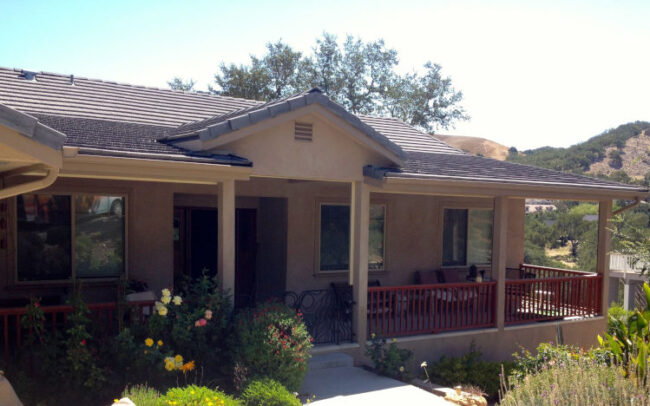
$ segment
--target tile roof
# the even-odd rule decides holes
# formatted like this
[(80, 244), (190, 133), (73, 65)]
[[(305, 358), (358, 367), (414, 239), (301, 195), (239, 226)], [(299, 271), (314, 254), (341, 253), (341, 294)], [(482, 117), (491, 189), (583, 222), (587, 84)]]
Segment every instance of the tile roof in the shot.
[(277, 100), (231, 112), (223, 115), (212, 117), (208, 119), (180, 126), (173, 130), (172, 135), (166, 138), (166, 142), (177, 142), (189, 138), (199, 138), (203, 141), (207, 141), (279, 115), (310, 105), (317, 104), (322, 106), (396, 155), (401, 158), (405, 158), (405, 154), (401, 147), (376, 129), (329, 98), (317, 87), (308, 91), (299, 93)]
[(10, 128), (28, 138), (56, 150), (61, 150), (66, 140), (66, 135), (44, 124), (35, 117), (25, 113), (0, 104), (0, 125)]
[(320, 93), (307, 92), (269, 103), (208, 94), (152, 88), (50, 73), (37, 73), (35, 81), (25, 78), (21, 70), (0, 68), (0, 104), (33, 116), (42, 124), (67, 135), (65, 145), (82, 147), (89, 153), (108, 155), (133, 154), (160, 159), (221, 163), (237, 165), (251, 165), (245, 158), (229, 155), (204, 155), (161, 143), (161, 139), (204, 131), (209, 136), (233, 129), (284, 112), (316, 100), (374, 139), (398, 152), (405, 158), (404, 166), (398, 169), (380, 169), (389, 177), (422, 177), (447, 178), (554, 185), (570, 185), (622, 190), (645, 191), (639, 187), (469, 155), (396, 119), (361, 115), (355, 116)]
[(85, 153), (91, 153), (97, 155), (124, 156), (133, 156), (138, 153), (142, 157), (148, 157), (154, 159), (227, 164), (236, 165), (251, 165), (249, 161), (244, 158), (229, 154), (199, 154), (157, 142), (158, 138), (162, 137), (169, 131), (170, 127), (157, 126), (135, 123), (39, 114), (34, 114), (40, 122), (67, 135), (66, 145), (83, 148)]
[(562, 172), (483, 157), (465, 154), (430, 153), (419, 152), (409, 152), (403, 168), (385, 170), (384, 175), (388, 177), (433, 177), (441, 179), (450, 178), (461, 180), (472, 180), (507, 183), (521, 183), (545, 185), (598, 187), (607, 189), (628, 190), (645, 190), (636, 186), (618, 183), (566, 172)]
[(21, 70), (0, 68), (0, 104), (28, 113), (37, 113), (70, 117), (98, 119), (175, 127), (184, 123), (222, 114), (246, 107), (261, 104), (261, 102), (209, 94), (178, 91), (131, 85), (43, 72), (37, 73), (34, 80), (27, 80), (22, 75)]

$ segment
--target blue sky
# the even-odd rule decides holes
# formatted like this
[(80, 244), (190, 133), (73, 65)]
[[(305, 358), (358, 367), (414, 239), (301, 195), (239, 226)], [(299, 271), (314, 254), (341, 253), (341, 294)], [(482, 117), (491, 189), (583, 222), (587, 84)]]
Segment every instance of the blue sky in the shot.
[(0, 66), (54, 72), (165, 88), (166, 81), (177, 75), (196, 80), (200, 89), (208, 86), (220, 62), (246, 63), (250, 53), (263, 54), (265, 42), (282, 39), (298, 50), (308, 52), (324, 30), (342, 37), (349, 33), (367, 40), (382, 38), (399, 52), (401, 72), (417, 70), (428, 60), (439, 63), (465, 97), (464, 105), (473, 119), (441, 133), (480, 136), (522, 149), (546, 145), (568, 146), (619, 124), (635, 120), (650, 120), (650, 1), (364, 1), (168, 1), (24, 1), (0, 0)]

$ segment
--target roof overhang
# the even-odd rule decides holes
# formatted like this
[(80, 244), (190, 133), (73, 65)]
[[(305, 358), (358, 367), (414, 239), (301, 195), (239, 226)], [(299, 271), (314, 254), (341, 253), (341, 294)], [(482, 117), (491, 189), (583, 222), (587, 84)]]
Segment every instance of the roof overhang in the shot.
[(492, 197), (501, 196), (525, 198), (543, 198), (563, 200), (578, 200), (591, 201), (620, 199), (625, 200), (644, 199), (648, 198), (648, 191), (640, 189), (608, 188), (600, 186), (582, 186), (545, 182), (534, 183), (513, 181), (509, 182), (486, 179), (467, 179), (439, 176), (417, 177), (387, 177), (381, 180), (371, 177), (367, 177), (367, 182), (374, 192), (385, 193), (414, 194), (424, 194), (458, 196)]
[[(63, 162), (62, 155), (62, 148), (66, 138), (64, 134), (42, 124), (36, 118), (0, 104), (0, 177), (2, 181), (0, 188), (0, 199), (26, 193), (46, 187), (55, 181)], [(13, 183), (11, 178), (22, 180), (18, 183)], [(42, 175), (42, 177), (34, 179), (31, 175)], [(27, 175), (21, 178), (20, 175)]]
[(84, 153), (84, 149), (74, 148), (65, 148), (64, 165), (59, 177), (139, 181), (215, 185), (225, 179), (248, 180), (253, 168), (249, 166), (237, 166), (222, 164), (166, 160), (156, 156), (135, 155), (131, 156), (112, 156), (105, 154), (101, 155)]

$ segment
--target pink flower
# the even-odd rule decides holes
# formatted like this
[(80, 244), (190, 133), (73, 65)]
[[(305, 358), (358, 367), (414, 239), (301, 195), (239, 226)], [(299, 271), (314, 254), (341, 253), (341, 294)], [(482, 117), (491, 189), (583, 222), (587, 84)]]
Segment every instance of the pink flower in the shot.
[(195, 322), (195, 326), (198, 327), (202, 327), (206, 325), (207, 324), (207, 320), (203, 318), (201, 318)]
[(83, 346), (86, 345), (86, 340), (84, 339), (79, 343)]

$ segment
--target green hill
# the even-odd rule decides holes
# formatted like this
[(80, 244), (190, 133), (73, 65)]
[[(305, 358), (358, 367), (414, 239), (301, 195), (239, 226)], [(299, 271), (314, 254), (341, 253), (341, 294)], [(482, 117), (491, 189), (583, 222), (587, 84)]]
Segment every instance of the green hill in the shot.
[(650, 180), (650, 122), (637, 121), (632, 123), (623, 124), (616, 128), (608, 130), (581, 143), (565, 148), (544, 147), (525, 151), (518, 154), (510, 154), (506, 160), (557, 170), (585, 174), (613, 179), (629, 183), (642, 183)]

